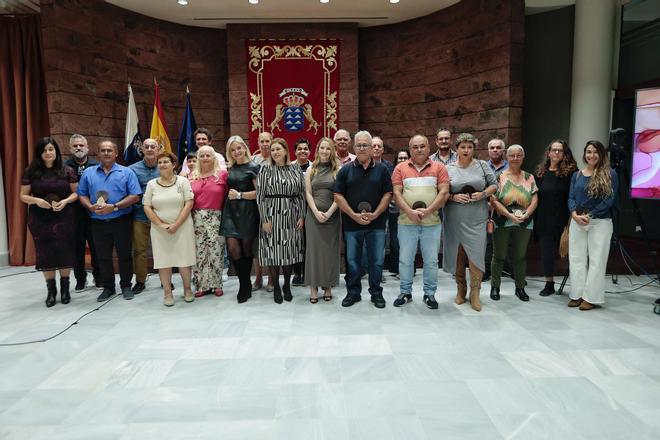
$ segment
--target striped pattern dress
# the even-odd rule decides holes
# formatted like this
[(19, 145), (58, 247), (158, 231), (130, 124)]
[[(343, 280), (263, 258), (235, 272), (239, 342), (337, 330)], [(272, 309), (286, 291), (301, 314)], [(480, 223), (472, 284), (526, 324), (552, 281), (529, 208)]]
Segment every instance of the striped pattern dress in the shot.
[(270, 234), (265, 233), (261, 227), (259, 234), (259, 261), (262, 266), (285, 266), (303, 261), (304, 251), (303, 230), (296, 229), (297, 220), (305, 218), (306, 205), (304, 197), (304, 176), (299, 166), (294, 164), (284, 166), (266, 165), (261, 167), (257, 180), (257, 202), (262, 223), (272, 223), (273, 227)]

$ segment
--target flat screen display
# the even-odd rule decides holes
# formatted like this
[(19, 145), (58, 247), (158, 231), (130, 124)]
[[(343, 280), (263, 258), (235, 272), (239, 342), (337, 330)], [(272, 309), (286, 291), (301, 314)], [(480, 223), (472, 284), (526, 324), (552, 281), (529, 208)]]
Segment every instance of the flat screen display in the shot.
[(635, 118), (631, 186), (631, 198), (660, 199), (660, 88), (636, 90)]

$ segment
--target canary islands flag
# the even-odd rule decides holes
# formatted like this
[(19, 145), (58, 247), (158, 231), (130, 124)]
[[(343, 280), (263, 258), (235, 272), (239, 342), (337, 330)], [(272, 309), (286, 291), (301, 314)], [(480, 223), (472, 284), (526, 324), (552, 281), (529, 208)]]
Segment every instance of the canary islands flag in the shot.
[(141, 154), (142, 137), (139, 126), (139, 121), (132, 89), (130, 83), (128, 85), (128, 91), (129, 95), (127, 112), (125, 129), (124, 160), (126, 166), (130, 165), (142, 159)]
[(153, 114), (151, 126), (150, 137), (156, 140), (163, 148), (162, 152), (172, 152), (171, 143), (166, 130), (166, 123), (164, 118), (164, 114), (159, 95), (159, 90), (158, 83), (155, 81), (155, 98)]

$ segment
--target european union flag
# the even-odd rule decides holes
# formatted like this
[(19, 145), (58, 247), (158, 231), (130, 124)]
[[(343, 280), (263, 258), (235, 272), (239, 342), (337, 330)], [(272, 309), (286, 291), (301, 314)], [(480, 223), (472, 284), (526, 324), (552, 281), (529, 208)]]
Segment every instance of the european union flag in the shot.
[(182, 126), (179, 133), (178, 150), (177, 152), (179, 163), (182, 164), (186, 157), (188, 152), (197, 150), (193, 134), (197, 128), (196, 123), (191, 105), (189, 88), (186, 89), (186, 106)]

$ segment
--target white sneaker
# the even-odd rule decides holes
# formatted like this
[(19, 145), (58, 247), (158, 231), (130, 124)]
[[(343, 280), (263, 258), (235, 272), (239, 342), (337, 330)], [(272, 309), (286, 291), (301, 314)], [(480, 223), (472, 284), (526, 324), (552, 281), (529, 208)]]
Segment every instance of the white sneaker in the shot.
[(222, 277), (222, 281), (225, 282), (223, 281), (228, 281), (228, 279), (227, 270), (225, 270), (227, 269), (223, 270)]

